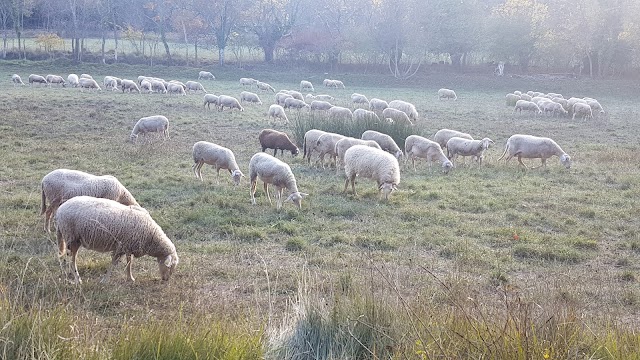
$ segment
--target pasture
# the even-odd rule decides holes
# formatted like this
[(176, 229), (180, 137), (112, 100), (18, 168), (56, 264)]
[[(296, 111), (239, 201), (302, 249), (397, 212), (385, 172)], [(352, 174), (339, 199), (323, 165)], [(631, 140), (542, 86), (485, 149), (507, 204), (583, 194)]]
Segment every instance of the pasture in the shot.
[[(639, 350), (640, 268), (640, 170), (638, 166), (640, 133), (637, 85), (624, 81), (565, 80), (552, 82), (446, 74), (432, 75), (406, 86), (376, 75), (330, 75), (263, 69), (247, 72), (235, 69), (212, 70), (218, 80), (202, 82), (209, 93), (240, 96), (239, 77), (253, 77), (280, 89), (298, 89), (300, 79), (312, 80), (317, 92), (335, 96), (337, 105), (350, 106), (351, 92), (388, 100), (401, 99), (415, 103), (420, 116), (415, 133), (428, 137), (441, 128), (452, 128), (495, 140), (481, 168), (469, 161), (444, 176), (436, 163), (431, 173), (422, 161), (417, 172), (401, 165), (403, 179), (388, 202), (380, 201), (374, 181), (361, 178), (356, 185), (358, 196), (341, 194), (345, 179), (333, 169), (312, 168), (289, 153), (279, 157), (291, 165), (301, 191), (309, 193), (300, 210), (288, 203), (277, 213), (258, 185), (256, 206), (251, 205), (247, 177), (235, 188), (228, 173), (222, 170), (218, 184), (210, 165), (202, 169), (204, 183), (192, 176), (191, 146), (200, 139), (232, 148), (242, 171), (248, 176), (248, 159), (260, 149), (256, 134), (268, 126), (292, 134), (309, 116), (288, 111), (290, 125), (270, 122), (265, 114), (275, 94), (259, 92), (263, 106), (245, 105), (245, 112), (219, 112), (202, 108), (203, 93), (175, 96), (11, 85), (10, 74), (17, 73), (26, 81), (30, 73), (63, 75), (89, 73), (100, 83), (106, 74), (131, 79), (143, 74), (185, 81), (197, 79), (198, 69), (184, 68), (82, 65), (74, 68), (22, 62), (0, 64), (0, 210), (0, 358), (110, 359), (155, 358), (301, 359), (306, 358), (519, 358), (637, 358)], [(181, 260), (170, 282), (161, 282), (154, 258), (133, 259), (134, 283), (128, 283), (122, 263), (107, 284), (99, 282), (110, 262), (110, 256), (81, 248), (77, 261), (84, 284), (76, 286), (66, 282), (65, 269), (58, 261), (55, 235), (44, 232), (40, 208), (40, 179), (58, 167), (116, 176), (173, 240)], [(608, 112), (605, 118), (588, 121), (516, 115), (504, 103), (504, 95), (514, 90), (531, 90), (597, 98)], [(517, 133), (552, 137), (574, 160), (571, 170), (564, 169), (556, 156), (548, 160), (546, 169), (521, 170), (515, 160), (497, 162), (508, 136)], [(126, 142), (136, 120), (155, 113), (168, 116), (170, 140), (133, 144)], [(457, 90), (458, 101), (438, 101), (437, 91), (441, 86)], [(346, 90), (322, 88), (324, 76), (344, 80)]]

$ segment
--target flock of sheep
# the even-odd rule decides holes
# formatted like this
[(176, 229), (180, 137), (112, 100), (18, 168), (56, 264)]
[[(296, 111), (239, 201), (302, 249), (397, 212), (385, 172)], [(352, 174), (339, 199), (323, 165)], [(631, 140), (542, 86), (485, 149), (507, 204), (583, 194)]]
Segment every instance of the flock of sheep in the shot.
[(573, 97), (566, 99), (561, 94), (553, 93), (545, 93), (530, 91), (524, 93), (520, 91), (516, 91), (506, 95), (506, 106), (514, 106), (514, 113), (518, 112), (527, 111), (533, 112), (536, 116), (543, 113), (550, 116), (569, 116), (575, 120), (576, 116), (580, 117), (585, 120), (606, 114), (601, 104), (595, 99), (588, 97), (581, 98)]
[[(45, 218), (44, 229), (49, 232), (51, 219), (55, 216), (57, 239), (61, 258), (69, 249), (72, 259), (70, 268), (76, 283), (81, 282), (76, 265), (76, 255), (80, 247), (112, 253), (112, 263), (106, 278), (123, 255), (127, 258), (128, 279), (134, 280), (131, 271), (131, 258), (149, 255), (157, 259), (162, 280), (168, 280), (178, 262), (175, 246), (145, 209), (141, 207), (130, 192), (113, 175), (98, 176), (75, 170), (56, 169), (42, 179), (41, 215)], [(481, 165), (485, 152), (495, 142), (487, 137), (477, 141), (469, 134), (449, 129), (441, 129), (430, 139), (417, 135), (407, 137), (402, 150), (388, 134), (366, 130), (359, 139), (314, 129), (304, 134), (303, 157), (310, 165), (315, 155), (314, 165), (320, 164), (325, 169), (325, 156), (329, 156), (339, 174), (342, 167), (346, 176), (343, 193), (347, 192), (350, 183), (355, 196), (355, 179), (358, 175), (375, 181), (382, 198), (387, 199), (400, 183), (400, 160), (411, 161), (415, 172), (415, 159), (426, 159), (430, 169), (432, 162), (439, 162), (445, 174), (453, 168), (458, 156), (471, 157)], [(276, 94), (267, 113), (271, 117), (288, 121), (285, 110), (306, 109), (325, 112), (328, 116), (354, 122), (367, 117), (412, 125), (419, 117), (415, 105), (402, 100), (387, 101), (355, 93), (350, 96), (356, 110), (332, 105), (333, 96), (308, 94), (303, 98), (302, 91), (315, 91), (311, 82), (303, 80), (300, 84), (300, 91), (284, 90), (278, 92), (269, 84), (250, 78), (241, 78), (240, 85)], [(276, 157), (278, 151), (290, 151), (295, 157), (300, 151), (285, 132), (264, 128), (257, 137), (263, 151), (251, 156), (248, 166), (251, 202), (256, 205), (255, 194), (258, 180), (262, 181), (267, 199), (271, 202), (268, 186), (274, 185), (277, 210), (281, 208), (284, 202), (291, 202), (301, 209), (303, 199), (307, 194), (299, 191), (296, 179), (289, 165)], [(226, 108), (244, 110), (241, 103), (263, 104), (258, 94), (247, 91), (242, 92), (239, 100), (232, 96), (208, 94), (201, 83), (194, 81), (182, 82), (142, 76), (135, 81), (108, 76), (103, 81), (104, 89), (184, 94), (188, 91), (204, 91), (204, 107), (214, 105), (220, 112)], [(507, 103), (519, 110), (565, 114), (569, 105), (573, 115), (583, 114), (582, 105), (603, 111), (597, 100), (572, 98), (565, 101), (560, 94), (525, 93), (515, 92), (507, 96)], [(556, 155), (567, 169), (571, 166), (571, 159), (553, 139), (517, 134), (510, 137), (500, 158), (507, 161), (515, 157), (524, 168), (523, 158), (540, 158), (544, 167), (548, 158)], [(206, 164), (215, 168), (218, 175), (221, 169), (229, 171), (234, 185), (239, 185), (243, 174), (232, 150), (210, 142), (198, 141), (192, 147), (193, 171), (196, 178), (203, 180), (201, 169)], [(135, 125), (129, 137), (134, 143), (140, 134), (159, 133), (168, 140), (169, 119), (161, 114), (141, 118)], [(90, 75), (69, 75), (67, 81), (56, 75), (42, 76), (31, 74), (28, 83), (55, 84), (102, 89)], [(438, 99), (458, 100), (454, 90), (439, 89)], [(324, 87), (344, 89), (343, 81), (324, 79)], [(198, 79), (216, 79), (210, 72), (200, 72)], [(24, 84), (17, 74), (12, 77), (13, 84)], [(265, 153), (266, 149), (274, 149), (273, 156)], [(285, 189), (289, 195), (283, 199)]]

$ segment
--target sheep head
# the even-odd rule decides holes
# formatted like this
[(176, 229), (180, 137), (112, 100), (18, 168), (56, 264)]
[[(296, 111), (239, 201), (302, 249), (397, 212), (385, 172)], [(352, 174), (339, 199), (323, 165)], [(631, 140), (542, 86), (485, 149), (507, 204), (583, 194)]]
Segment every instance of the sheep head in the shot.
[(565, 168), (570, 169), (571, 165), (571, 159), (569, 155), (565, 153), (560, 156), (560, 160), (561, 164), (565, 166)]
[(381, 191), (382, 195), (386, 201), (387, 200), (388, 200), (389, 195), (395, 190), (397, 190), (397, 188), (395, 184), (386, 182), (388, 183), (384, 183), (379, 186), (379, 191)]
[(158, 258), (159, 269), (162, 280), (165, 281), (169, 280), (179, 261), (177, 253), (173, 252), (175, 253), (168, 255), (163, 258)]
[(231, 174), (234, 185), (239, 185), (242, 177), (246, 177), (245, 176), (240, 170), (236, 169)]
[(443, 173), (448, 174), (449, 171), (454, 167), (453, 164), (450, 160), (447, 160), (442, 163)]
[(290, 201), (297, 205), (300, 210), (301, 208), (301, 201), (304, 197), (308, 196), (308, 194), (299, 192), (294, 192), (289, 195), (285, 201), (286, 202)]

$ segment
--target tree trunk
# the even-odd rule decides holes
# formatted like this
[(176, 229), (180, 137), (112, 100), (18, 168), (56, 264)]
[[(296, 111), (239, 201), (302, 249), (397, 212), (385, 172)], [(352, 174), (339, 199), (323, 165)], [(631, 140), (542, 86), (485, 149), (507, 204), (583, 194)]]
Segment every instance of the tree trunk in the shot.
[(19, 60), (21, 58), (20, 54), (21, 48), (21, 33), (19, 29), (20, 28), (16, 28), (16, 34), (18, 42), (18, 56)]
[(194, 40), (194, 49), (195, 63), (197, 67), (198, 65), (198, 40), (196, 35), (196, 38)]
[(6, 58), (7, 50), (7, 36), (6, 31), (7, 30), (3, 31), (3, 58)]
[(115, 25), (114, 24), (114, 29), (113, 29), (115, 45), (114, 56), (114, 62), (117, 63), (118, 61), (118, 40), (117, 29)]
[(102, 32), (102, 36), (101, 51), (102, 63), (106, 65), (105, 49), (106, 39), (106, 35), (104, 29)]
[(274, 57), (275, 46), (270, 44), (265, 44), (261, 46), (264, 52), (264, 58), (266, 63), (273, 63)]
[(218, 51), (219, 55), (219, 64), (220, 66), (224, 66), (225, 62), (225, 48), (223, 47), (219, 47)]
[(172, 64), (172, 60), (168, 43), (167, 42), (166, 36), (166, 32), (163, 25), (161, 24), (159, 24), (160, 30), (161, 40), (164, 46), (165, 50), (168, 60), (169, 64)]

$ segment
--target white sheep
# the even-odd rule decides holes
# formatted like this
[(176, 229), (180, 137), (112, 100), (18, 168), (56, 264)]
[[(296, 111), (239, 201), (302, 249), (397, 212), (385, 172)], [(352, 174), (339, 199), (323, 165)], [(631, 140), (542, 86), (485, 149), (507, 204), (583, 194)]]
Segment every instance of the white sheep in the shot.
[(319, 152), (318, 158), (324, 170), (325, 166), (324, 159), (325, 155), (329, 155), (329, 165), (330, 167), (332, 162), (337, 165), (336, 159), (337, 155), (335, 151), (335, 144), (340, 140), (345, 138), (345, 136), (340, 134), (332, 133), (327, 132), (327, 133), (321, 135), (316, 142), (315, 150)]
[(563, 107), (560, 103), (552, 101), (544, 101), (539, 104), (540, 109), (546, 114), (550, 112), (551, 116), (555, 116), (556, 114), (561, 115), (566, 115), (569, 113)]
[(393, 100), (387, 105), (391, 108), (394, 108), (402, 111), (406, 113), (412, 121), (417, 121), (419, 116), (419, 115), (414, 105), (408, 102), (400, 100)]
[[(524, 93), (520, 95), (520, 99), (523, 100), (527, 101), (531, 101), (531, 100), (533, 96), (530, 95), (526, 93)], [(531, 92), (532, 94), (534, 93), (532, 92)]]
[(170, 80), (167, 84), (166, 86), (168, 87), (169, 84), (175, 84), (179, 85), (186, 91), (187, 89), (186, 84), (182, 83), (181, 81), (175, 80)]
[(309, 164), (311, 163), (311, 157), (314, 151), (316, 151), (316, 147), (317, 141), (322, 135), (327, 132), (321, 130), (315, 129), (311, 129), (306, 132), (304, 136), (303, 143), (303, 161), (306, 157)]
[(376, 98), (372, 98), (369, 102), (369, 109), (373, 111), (382, 111), (387, 108), (388, 108), (388, 104), (386, 101)]
[(152, 79), (151, 82), (151, 90), (155, 92), (160, 92), (158, 93), (166, 94), (167, 93), (167, 89), (163, 81), (155, 79)]
[(360, 109), (355, 109), (353, 112), (353, 119), (357, 121), (364, 121), (369, 120), (380, 121), (380, 119), (376, 113), (375, 112), (359, 108)]
[(426, 159), (430, 171), (431, 171), (432, 161), (438, 161), (442, 163), (443, 172), (446, 174), (453, 168), (453, 164), (447, 157), (438, 143), (417, 135), (411, 135), (405, 139), (405, 152), (406, 158), (405, 162), (411, 159), (414, 171), (416, 171), (415, 160), (417, 158), (422, 158)]
[(575, 120), (576, 115), (581, 116), (584, 121), (588, 118), (594, 119), (593, 118), (593, 112), (591, 108), (588, 104), (578, 102), (573, 105), (573, 113), (572, 120)]
[(138, 120), (133, 129), (130, 135), (130, 140), (133, 144), (140, 134), (145, 135), (148, 133), (155, 132), (162, 133), (162, 135), (165, 139), (169, 139), (169, 132), (168, 128), (169, 124), (169, 120), (165, 116), (159, 115), (152, 115), (154, 116), (144, 117)]
[(61, 87), (66, 87), (66, 83), (64, 79), (60, 76), (58, 75), (48, 74), (46, 77), (47, 82), (50, 87), (53, 84), (59, 84), (63, 86)]
[(93, 77), (91, 75), (84, 73), (80, 75), (80, 79), (92, 79), (93, 81)]
[(204, 93), (206, 93), (206, 91), (203, 86), (200, 82), (192, 81), (188, 81), (185, 83), (186, 89), (187, 91), (192, 92), (190, 91), (196, 92), (201, 90)]
[(546, 137), (539, 137), (528, 135), (515, 134), (511, 136), (507, 141), (504, 152), (498, 160), (505, 158), (505, 161), (509, 161), (512, 157), (517, 157), (520, 164), (527, 170), (527, 166), (522, 162), (522, 158), (540, 158), (542, 163), (540, 166), (546, 167), (546, 159), (555, 155), (559, 157), (562, 164), (568, 169), (571, 167), (571, 159), (569, 155), (563, 151), (555, 141)]
[(252, 87), (253, 85), (257, 85), (258, 81), (258, 80), (251, 78), (240, 78), (239, 82), (243, 87), (249, 85), (247, 86)]
[(79, 85), (79, 78), (77, 74), (69, 74), (67, 78), (67, 82), (68, 82), (70, 86), (74, 87), (78, 87)]
[(532, 111), (536, 115), (541, 114), (542, 112), (537, 104), (533, 102), (525, 100), (518, 100), (515, 105), (513, 113), (520, 112), (521, 114), (523, 110)]
[(370, 103), (369, 102), (369, 101), (365, 95), (357, 93), (353, 93), (351, 96), (352, 102), (355, 104), (364, 104), (368, 107)]
[(258, 81), (257, 80), (256, 85), (259, 90), (266, 91), (270, 91), (274, 93), (275, 93), (275, 90), (270, 84)]
[[(122, 79), (119, 78), (114, 76), (105, 76), (104, 80), (103, 81), (103, 87), (104, 85), (105, 89), (109, 89), (111, 87), (115, 87), (117, 91), (117, 86), (120, 86), (122, 82)], [(115, 85), (115, 86), (113, 85), (114, 83)]]
[(219, 111), (223, 111), (225, 106), (226, 107), (227, 107), (233, 110), (233, 109), (237, 109), (242, 112), (244, 109), (236, 98), (230, 96), (224, 95), (220, 95), (218, 99), (218, 103)]
[(231, 175), (234, 185), (239, 185), (241, 179), (244, 175), (240, 170), (235, 158), (234, 153), (229, 149), (216, 144), (204, 141), (199, 141), (194, 144), (192, 150), (192, 154), (194, 162), (192, 169), (196, 177), (202, 181), (201, 169), (204, 164), (212, 165), (216, 170), (217, 174), (217, 183), (219, 183), (219, 173), (220, 169), (227, 169)]
[(400, 159), (403, 155), (403, 153), (398, 146), (394, 140), (389, 135), (372, 130), (367, 130), (362, 134), (361, 139), (366, 140), (373, 140), (377, 142), (380, 146), (382, 150), (386, 151), (394, 155), (396, 159)]
[(505, 96), (506, 104), (506, 105), (511, 107), (515, 106), (518, 100), (521, 100), (521, 95), (517, 94), (510, 93)]
[(204, 97), (204, 107), (206, 107), (210, 109), (210, 104), (214, 104), (215, 109), (216, 108), (218, 107), (219, 97), (213, 94), (205, 94)]
[(289, 94), (282, 92), (278, 92), (275, 96), (275, 103), (284, 107), (286, 99), (291, 98), (293, 98), (293, 96)]
[[(56, 169), (44, 176), (41, 182), (41, 215), (44, 215), (44, 230), (50, 233), (50, 223), (51, 219), (60, 205), (70, 198), (83, 195), (110, 199), (121, 203), (125, 205), (139, 205), (131, 193), (113, 176), (107, 175), (99, 176), (76, 170), (62, 169)], [(50, 205), (47, 208), (47, 199)]]
[(330, 102), (335, 100), (335, 98), (333, 96), (324, 94), (314, 95), (315, 100), (324, 101)]
[[(268, 189), (268, 184), (274, 185), (276, 189), (275, 195), (277, 203), (277, 210), (280, 210), (284, 202), (291, 201), (301, 209), (301, 200), (309, 194), (299, 192), (295, 178), (289, 165), (274, 157), (268, 154), (260, 152), (252, 156), (249, 163), (249, 170), (251, 186), (250, 191), (252, 204), (256, 205), (255, 195), (258, 178), (263, 182), (264, 190), (271, 205), (271, 200)], [(282, 195), (285, 188), (289, 191), (290, 195), (283, 201)]]
[(344, 157), (346, 150), (355, 145), (363, 145), (375, 148), (380, 149), (378, 143), (372, 140), (366, 140), (358, 139), (350, 137), (344, 137), (336, 142), (334, 151), (336, 155), (336, 175), (338, 175), (341, 168), (344, 164)]
[(383, 118), (386, 119), (390, 119), (394, 122), (399, 123), (397, 124), (413, 125), (413, 124), (406, 113), (400, 110), (393, 108), (389, 107), (385, 109), (384, 109), (382, 113)]
[(344, 89), (345, 87), (342, 81), (338, 80), (326, 79), (323, 81), (323, 85), (326, 87), (331, 87)]
[(19, 84), (24, 86), (25, 85), (21, 79), (21, 77), (17, 74), (13, 74), (12, 77), (12, 82), (15, 88), (15, 85)]
[(60, 258), (69, 250), (72, 258), (70, 266), (74, 276), (74, 283), (82, 283), (77, 267), (77, 252), (82, 247), (100, 252), (112, 252), (112, 258), (111, 265), (104, 279), (108, 280), (112, 271), (119, 262), (120, 258), (124, 255), (127, 263), (126, 269), (129, 280), (135, 281), (131, 269), (133, 257), (140, 257), (144, 255), (149, 255), (157, 259), (162, 280), (169, 280), (179, 261), (175, 246), (146, 210), (136, 205), (130, 206), (124, 205), (112, 200), (85, 196), (77, 196), (63, 203), (58, 210), (55, 217), (57, 226), (57, 239)]
[(458, 137), (473, 140), (473, 137), (469, 134), (461, 132), (456, 130), (446, 129), (440, 129), (433, 135), (433, 140), (438, 143), (443, 150), (446, 148), (448, 140), (453, 137)]
[(166, 88), (169, 95), (174, 94), (176, 94), (186, 96), (186, 93), (184, 88), (179, 84), (170, 82)]
[(309, 108), (309, 106), (305, 101), (297, 99), (296, 99), (292, 97), (285, 99), (284, 106), (283, 106), (285, 109), (290, 108), (298, 109)]
[(87, 78), (80, 78), (79, 81), (79, 87), (82, 89), (96, 89), (97, 91), (101, 91), (102, 89), (101, 88), (95, 80)]
[(145, 79), (140, 82), (140, 88), (141, 90), (145, 90), (149, 93), (153, 92), (152, 88), (151, 81)]
[(310, 110), (313, 110), (326, 111), (332, 108), (333, 106), (332, 104), (326, 101), (319, 100), (315, 100), (311, 102), (310, 106)]
[(592, 110), (592, 113), (594, 113), (598, 115), (602, 115), (606, 113), (605, 112), (601, 104), (595, 99), (590, 98), (586, 98), (585, 100)]
[(358, 176), (372, 179), (377, 182), (378, 188), (385, 200), (387, 200), (391, 192), (397, 189), (397, 186), (400, 182), (400, 172), (398, 160), (392, 155), (382, 150), (363, 145), (355, 145), (346, 150), (344, 157), (344, 163), (346, 178), (343, 193), (346, 193), (349, 183), (351, 183), (353, 194), (357, 195), (355, 188), (355, 178)]
[(28, 83), (31, 85), (35, 83), (38, 83), (46, 85), (47, 83), (47, 82), (46, 78), (40, 75), (34, 74), (30, 74), (29, 78), (28, 79)]
[(285, 121), (285, 123), (289, 123), (287, 116), (283, 107), (277, 104), (271, 104), (268, 111), (268, 116), (275, 119), (278, 118)]
[(576, 103), (582, 103), (586, 104), (586, 100), (579, 98), (572, 97), (567, 100), (567, 101), (565, 109), (568, 111), (569, 115), (573, 115), (573, 108)]
[(242, 91), (240, 95), (240, 102), (242, 103), (247, 102), (262, 105), (262, 102), (257, 94), (250, 92), (246, 91)]
[(214, 80), (216, 79), (214, 75), (210, 72), (204, 71), (199, 71), (198, 80), (203, 79)]
[(488, 138), (484, 138), (481, 140), (472, 140), (456, 137), (451, 137), (447, 143), (447, 154), (449, 159), (455, 164), (456, 156), (471, 156), (479, 161), (479, 165), (482, 165), (482, 161), (484, 158), (484, 152), (490, 148), (491, 144), (495, 144), (494, 141)]
[(328, 117), (331, 119), (336, 119), (340, 120), (347, 121), (353, 120), (353, 114), (351, 110), (347, 108), (338, 106), (332, 106), (328, 111)]
[(454, 90), (446, 89), (447, 88), (443, 88), (438, 90), (438, 94), (439, 100), (448, 99), (450, 99), (457, 100), (457, 96)]
[(121, 84), (122, 88), (122, 92), (124, 93), (125, 91), (130, 92), (137, 91), (135, 92), (140, 93), (140, 89), (137, 84), (137, 83), (131, 80), (127, 79), (123, 79)]
[(313, 86), (311, 82), (304, 80), (303, 79), (300, 83), (300, 91), (315, 91)]
[(302, 94), (302, 93), (299, 92), (294, 90), (282, 90), (278, 92), (284, 93), (290, 95), (294, 98), (298, 100), (304, 101), (305, 99)]

